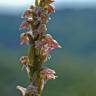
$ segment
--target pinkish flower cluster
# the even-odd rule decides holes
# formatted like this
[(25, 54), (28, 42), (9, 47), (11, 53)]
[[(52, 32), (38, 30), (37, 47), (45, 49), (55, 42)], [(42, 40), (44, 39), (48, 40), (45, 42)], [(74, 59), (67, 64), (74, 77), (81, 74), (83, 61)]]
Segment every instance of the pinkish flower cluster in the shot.
[[(55, 2), (53, 1), (55, 0), (35, 0), (35, 5), (32, 5), (24, 12), (22, 18), (25, 20), (21, 23), (20, 28), (22, 29), (26, 29), (27, 31), (28, 32), (21, 33), (20, 38), (20, 44), (27, 44), (29, 47), (27, 56), (22, 56), (20, 59), (20, 63), (26, 68), (28, 75), (29, 78), (31, 82), (31, 85), (28, 85), (32, 87), (29, 88), (29, 87), (26, 89), (28, 91), (24, 92), (25, 88), (23, 88), (19, 86), (18, 88), (24, 96), (41, 96), (40, 94), (43, 89), (45, 82), (51, 79), (55, 79), (56, 78), (55, 73), (55, 71), (49, 68), (45, 68), (43, 64), (47, 59), (50, 55), (51, 51), (56, 48), (61, 48), (61, 47), (57, 41), (49, 34), (47, 34), (47, 26), (46, 26), (49, 20), (49, 14), (55, 12), (55, 8), (54, 7), (51, 3)], [(30, 88), (31, 88), (32, 93), (31, 95), (30, 91)], [(34, 92), (33, 88), (34, 90), (35, 88), (35, 94)], [(34, 89), (33, 87), (34, 85)]]
[(49, 54), (53, 49), (57, 48), (61, 48), (61, 47), (57, 41), (53, 39), (53, 38), (50, 34), (46, 34), (42, 39), (41, 41), (37, 41), (36, 44), (37, 49), (38, 48), (42, 48), (44, 52), (44, 53)]

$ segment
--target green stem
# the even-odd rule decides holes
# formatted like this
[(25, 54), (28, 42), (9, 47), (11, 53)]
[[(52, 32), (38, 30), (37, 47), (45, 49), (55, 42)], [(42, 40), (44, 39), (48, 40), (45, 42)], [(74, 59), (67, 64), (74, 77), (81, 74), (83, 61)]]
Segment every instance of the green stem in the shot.
[[(30, 43), (29, 48), (28, 54), (29, 60), (29, 68), (30, 72), (29, 73), (29, 77), (30, 81), (37, 85), (38, 87), (38, 96), (41, 96), (42, 90), (42, 79), (40, 75), (41, 64), (40, 57), (40, 49), (35, 48), (35, 44), (31, 45)], [(39, 7), (39, 0), (35, 0), (35, 6), (38, 7)], [(33, 81), (34, 75), (33, 77), (34, 73), (36, 73), (36, 79), (37, 80)], [(34, 29), (31, 24), (31, 30), (35, 30)], [(32, 96), (36, 96), (34, 93)], [(39, 39), (39, 36), (36, 38)], [(33, 42), (34, 44), (34, 39)]]
[(35, 6), (38, 6), (38, 0), (35, 0)]
[[(36, 74), (36, 79), (38, 80), (34, 81), (34, 82), (37, 86), (38, 84), (38, 96), (41, 96), (42, 90), (42, 78), (40, 76), (41, 63), (39, 59), (40, 59), (39, 52), (40, 49), (35, 48), (35, 44), (33, 47), (33, 45), (29, 45), (29, 50), (28, 55), (30, 64), (29, 67), (30, 72), (29, 73), (29, 78), (32, 83), (33, 81), (32, 81), (34, 77), (33, 76), (35, 72)], [(32, 95), (35, 96), (35, 95), (36, 94)]]
[(29, 45), (28, 53), (29, 63), (29, 71), (30, 69), (29, 73), (29, 77), (30, 81), (32, 81), (32, 77), (34, 72), (32, 71), (34, 71), (33, 68), (35, 57), (34, 59), (34, 55), (35, 51), (34, 53), (35, 49), (33, 45)]

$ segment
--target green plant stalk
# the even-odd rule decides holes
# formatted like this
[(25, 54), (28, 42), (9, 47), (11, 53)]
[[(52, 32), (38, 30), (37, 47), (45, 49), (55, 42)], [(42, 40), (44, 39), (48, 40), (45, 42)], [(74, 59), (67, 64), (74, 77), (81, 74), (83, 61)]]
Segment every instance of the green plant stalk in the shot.
[[(29, 47), (28, 51), (29, 65), (29, 78), (32, 83), (33, 81), (33, 77), (34, 79), (33, 74), (36, 73), (36, 77), (37, 77), (34, 83), (38, 85), (38, 96), (41, 96), (42, 92), (42, 88), (41, 90), (42, 86), (42, 79), (40, 75), (40, 71), (42, 63), (40, 61), (40, 55), (39, 57), (40, 53), (40, 49), (36, 48), (35, 49), (35, 44), (33, 40), (33, 44), (30, 44)], [(38, 6), (37, 3), (38, 0), (36, 0), (36, 6)], [(35, 94), (31, 95), (34, 96), (35, 96)], [(39, 35), (38, 38), (39, 40)], [(31, 28), (32, 28), (32, 27), (31, 26)], [(34, 28), (33, 27), (33, 29), (34, 29)]]
[[(28, 54), (29, 60), (30, 64), (29, 62), (30, 66), (29, 64), (30, 68), (29, 66), (30, 69), (29, 78), (32, 83), (33, 81), (32, 80), (34, 79), (32, 79), (34, 72), (36, 72), (37, 80), (33, 83), (37, 83), (38, 87), (38, 96), (41, 96), (42, 91), (41, 87), (42, 89), (42, 79), (40, 75), (40, 70), (42, 63), (41, 65), (40, 59), (40, 55), (39, 57), (40, 53), (40, 49), (35, 48), (34, 43), (33, 45), (29, 45), (29, 50)], [(38, 0), (35, 0), (35, 6), (38, 7), (39, 5), (39, 4)], [(35, 96), (35, 94), (32, 95)], [(39, 40), (39, 35), (38, 38)], [(32, 27), (31, 28), (32, 30)], [(34, 28), (33, 27), (33, 29), (34, 29)]]
[[(38, 87), (38, 96), (41, 96), (42, 91), (41, 87), (42, 89), (42, 79), (40, 75), (40, 67), (41, 69), (40, 59), (37, 53), (36, 55), (36, 52), (40, 49), (33, 48), (35, 47), (31, 45), (28, 47), (30, 47), (29, 50), (29, 55), (28, 53), (29, 58), (30, 66), (29, 64), (30, 68), (29, 66), (30, 69), (29, 78), (32, 83), (33, 81), (33, 79), (32, 78), (35, 71), (36, 73), (36, 75), (37, 79), (36, 77), (37, 80), (33, 83), (37, 83)], [(34, 94), (34, 96), (35, 96), (35, 95)]]
[(38, 0), (35, 0), (35, 6), (38, 6), (39, 5), (38, 2), (39, 4)]

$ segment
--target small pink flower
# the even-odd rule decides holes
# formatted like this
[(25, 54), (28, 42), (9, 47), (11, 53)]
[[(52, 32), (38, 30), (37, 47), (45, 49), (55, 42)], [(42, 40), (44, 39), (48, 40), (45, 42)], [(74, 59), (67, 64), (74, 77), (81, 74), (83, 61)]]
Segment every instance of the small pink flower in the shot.
[(57, 41), (53, 39), (53, 37), (49, 34), (47, 34), (42, 40), (42, 41), (37, 42), (36, 46), (39, 48), (43, 47), (47, 45), (49, 46), (46, 46), (53, 49), (57, 48), (61, 48), (61, 47)]
[(25, 21), (21, 23), (20, 28), (23, 29), (29, 29), (30, 23), (26, 21)]
[(26, 18), (30, 17), (32, 10), (33, 9), (27, 9), (24, 13), (22, 17), (25, 18)]
[(26, 65), (30, 62), (29, 61), (28, 56), (22, 56), (19, 61), (20, 61), (21, 64)]
[(48, 38), (45, 37), (42, 41), (35, 42), (37, 48), (40, 48), (41, 50), (40, 55), (41, 53), (41, 58), (45, 59), (43, 60), (46, 61), (49, 55), (53, 49), (57, 48), (61, 48), (61, 47), (56, 40), (53, 39), (51, 35), (47, 34)]
[(29, 43), (29, 39), (26, 33), (21, 33), (20, 38), (20, 43), (21, 45), (25, 43)]
[(48, 9), (48, 13), (52, 13), (55, 12), (55, 7), (51, 5), (49, 5), (47, 11)]
[(48, 68), (45, 68), (41, 70), (40, 73), (41, 75), (44, 79), (45, 80), (55, 79), (56, 78), (55, 73), (57, 73), (53, 70)]
[(61, 47), (57, 41), (53, 39), (51, 35), (49, 34), (48, 34), (40, 41), (35, 42), (37, 48), (41, 48), (42, 52), (42, 55), (47, 56), (48, 56), (48, 55), (53, 49), (57, 48), (61, 48)]
[(25, 18), (31, 17), (32, 16), (32, 12), (35, 12), (35, 8), (36, 9), (32, 4), (29, 9), (28, 9), (24, 12), (22, 17)]
[(57, 41), (53, 39), (53, 37), (49, 34), (47, 34), (44, 39), (44, 41), (46, 41), (49, 47), (54, 48), (52, 49), (57, 48), (61, 48), (61, 47)]

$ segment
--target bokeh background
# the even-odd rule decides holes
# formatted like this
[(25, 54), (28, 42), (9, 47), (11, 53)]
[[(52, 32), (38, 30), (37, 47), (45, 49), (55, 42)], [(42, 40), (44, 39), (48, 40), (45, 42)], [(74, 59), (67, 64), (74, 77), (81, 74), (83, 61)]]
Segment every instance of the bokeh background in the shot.
[[(56, 13), (51, 15), (52, 19), (48, 24), (48, 32), (54, 36), (58, 42), (62, 45), (62, 49), (57, 49), (52, 52), (52, 58), (46, 62), (46, 65), (56, 70), (58, 77), (56, 80), (52, 80), (48, 82), (44, 90), (43, 95), (44, 96), (96, 96), (96, 6), (96, 0), (63, 0), (56, 0)], [(24, 11), (30, 4), (31, 0), (25, 1), (27, 0), (4, 0), (0, 0), (0, 96), (19, 96), (19, 94), (17, 90), (16, 91), (16, 87), (19, 83), (19, 85), (27, 86), (29, 83), (26, 72), (25, 71), (21, 71), (21, 67), (18, 61), (20, 57), (21, 56), (26, 54), (27, 47), (26, 45), (20, 46), (19, 38), (19, 34), (24, 31), (19, 30), (19, 26), (22, 21), (21, 16)]]

